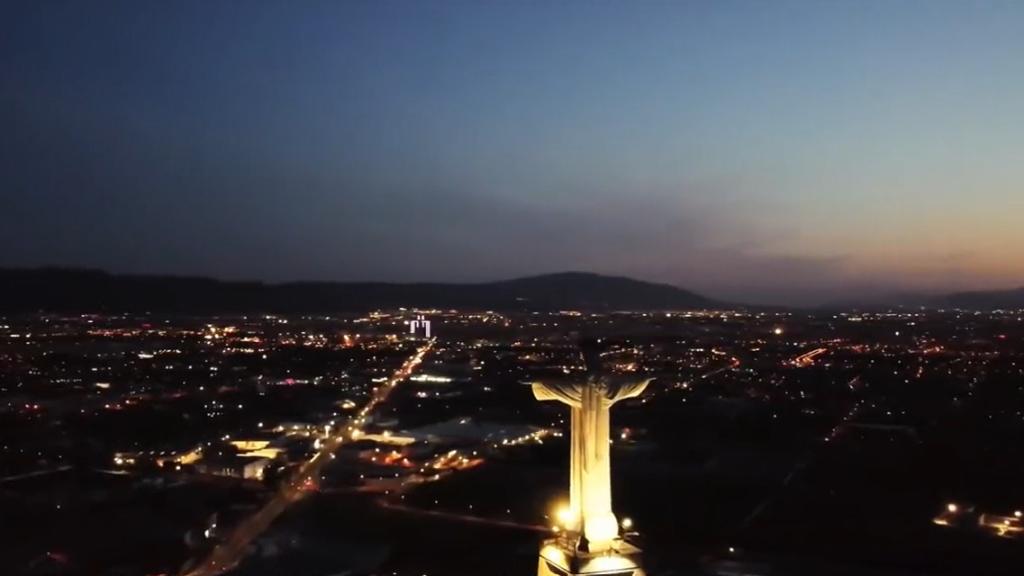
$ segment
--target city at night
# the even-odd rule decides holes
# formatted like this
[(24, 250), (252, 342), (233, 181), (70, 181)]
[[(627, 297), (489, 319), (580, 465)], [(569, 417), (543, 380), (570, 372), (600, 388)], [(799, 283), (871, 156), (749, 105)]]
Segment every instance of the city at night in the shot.
[(33, 576), (995, 576), (1024, 574), (1024, 108), (1024, 4), (1008, 1), (722, 2), (204, 1), (15, 1), (0, 9), (0, 454), (0, 575)]

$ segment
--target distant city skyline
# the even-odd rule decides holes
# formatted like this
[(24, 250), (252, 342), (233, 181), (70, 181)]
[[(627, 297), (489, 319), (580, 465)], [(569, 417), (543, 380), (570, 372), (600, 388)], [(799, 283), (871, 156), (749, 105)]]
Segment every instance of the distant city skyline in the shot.
[(0, 22), (0, 267), (60, 266), (261, 280), (487, 281), (569, 270), (590, 271), (669, 283), (716, 298), (755, 303), (813, 304), (903, 292), (1006, 288), (1024, 285), (1024, 58), (1024, 4), (1018, 2), (870, 1), (853, 3), (780, 2), (646, 3), (374, 3), (184, 2), (14, 3)]

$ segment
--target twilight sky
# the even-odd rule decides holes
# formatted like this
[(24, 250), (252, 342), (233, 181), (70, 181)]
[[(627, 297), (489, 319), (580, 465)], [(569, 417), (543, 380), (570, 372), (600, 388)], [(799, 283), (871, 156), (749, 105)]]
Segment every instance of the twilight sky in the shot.
[(485, 280), (564, 270), (589, 270), (670, 282), (715, 296), (749, 301), (808, 304), (892, 291), (1024, 286), (1024, 1), (915, 1), (499, 2), (258, 2), (97, 2), (26, 0), (0, 6), (0, 266), (58, 265), (266, 280)]

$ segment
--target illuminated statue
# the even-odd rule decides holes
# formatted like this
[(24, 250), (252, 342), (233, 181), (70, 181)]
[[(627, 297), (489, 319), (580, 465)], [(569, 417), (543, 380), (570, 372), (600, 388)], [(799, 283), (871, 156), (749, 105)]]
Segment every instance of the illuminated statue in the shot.
[(617, 402), (640, 395), (651, 379), (627, 379), (623, 377), (591, 377), (582, 382), (560, 381), (530, 383), (535, 397), (539, 401), (556, 400), (570, 406), (570, 497), (568, 509), (559, 514), (558, 520), (570, 536), (570, 540), (557, 539), (546, 542), (541, 554), (540, 574), (556, 573), (548, 569), (547, 563), (559, 565), (562, 571), (572, 574), (583, 574), (612, 567), (627, 573), (642, 574), (635, 561), (640, 551), (619, 538), (619, 526), (611, 505), (610, 461), (610, 407)]

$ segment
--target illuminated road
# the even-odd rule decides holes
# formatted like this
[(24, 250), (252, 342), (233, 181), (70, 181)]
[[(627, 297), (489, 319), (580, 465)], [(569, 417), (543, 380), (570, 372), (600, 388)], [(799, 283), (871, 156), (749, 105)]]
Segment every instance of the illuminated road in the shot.
[[(298, 469), (287, 481), (283, 482), (277, 493), (256, 513), (239, 523), (225, 540), (215, 547), (206, 559), (190, 571), (183, 572), (183, 576), (217, 576), (235, 567), (244, 557), (250, 544), (269, 527), (271, 523), (293, 503), (301, 499), (304, 493), (303, 486), (307, 480), (318, 478), (323, 466), (344, 441), (342, 433), (337, 433), (323, 441), (321, 449)], [(370, 399), (358, 413), (352, 416), (343, 430), (358, 435), (367, 415), (377, 406), (386, 400), (393, 389), (413, 372), (435, 343), (432, 338), (403, 364), (390, 379), (375, 388)]]
[(677, 384), (675, 388), (684, 389), (689, 388), (693, 383), (695, 381), (704, 380), (713, 377), (720, 373), (736, 369), (742, 364), (739, 358), (735, 356), (730, 356), (729, 360), (729, 364), (706, 372), (695, 378), (682, 383)]
[(813, 364), (815, 358), (827, 352), (827, 348), (818, 348), (804, 354), (798, 356), (792, 360), (793, 364), (800, 367), (806, 367)]
[(734, 370), (740, 366), (741, 362), (737, 357), (733, 356), (730, 359), (730, 364), (726, 366), (713, 370), (700, 376), (700, 379), (706, 379), (716, 375), (725, 371)]

